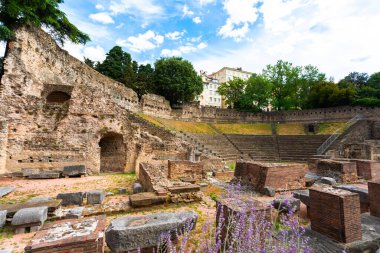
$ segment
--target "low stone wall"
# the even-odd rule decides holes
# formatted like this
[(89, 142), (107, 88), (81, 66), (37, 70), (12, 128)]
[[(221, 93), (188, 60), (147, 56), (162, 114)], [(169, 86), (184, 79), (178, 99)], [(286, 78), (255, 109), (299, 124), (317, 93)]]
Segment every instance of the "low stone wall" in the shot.
[(288, 164), (272, 163), (250, 162), (237, 162), (235, 170), (235, 179), (240, 180), (244, 184), (252, 185), (257, 191), (262, 192), (265, 187), (271, 187), (277, 191), (286, 190), (292, 190), (304, 188), (306, 184), (305, 179), (306, 169), (306, 165), (300, 164)]
[(202, 180), (204, 177), (204, 171), (203, 166), (202, 164), (198, 162), (182, 161), (173, 161), (169, 160), (168, 163), (168, 178), (171, 179), (178, 179), (189, 178), (198, 181)]
[(380, 181), (370, 181), (372, 182), (368, 182), (368, 190), (370, 202), (370, 213), (372, 216), (379, 217), (380, 219)]

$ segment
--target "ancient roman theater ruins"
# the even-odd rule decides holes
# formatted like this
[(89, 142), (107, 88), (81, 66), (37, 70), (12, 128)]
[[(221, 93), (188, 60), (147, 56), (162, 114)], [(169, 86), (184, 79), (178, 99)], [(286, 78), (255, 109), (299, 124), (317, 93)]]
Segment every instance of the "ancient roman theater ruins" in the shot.
[[(174, 108), (162, 97), (148, 93), (140, 99), (134, 91), (102, 75), (61, 49), (50, 36), (43, 31), (32, 27), (24, 27), (17, 30), (14, 37), (7, 45), (0, 91), (0, 252), (62, 252), (131, 252), (140, 249), (150, 253), (158, 248), (153, 242), (164, 232), (181, 231), (182, 226), (191, 220), (195, 233), (199, 233), (205, 215), (210, 212), (219, 217), (222, 213), (216, 206), (224, 206), (224, 216), (247, 212), (234, 199), (221, 197), (231, 183), (240, 183), (244, 189), (244, 202), (253, 205), (261, 212), (283, 212), (281, 202), (290, 202), (295, 213), (304, 223), (312, 252), (377, 252), (380, 242), (380, 108), (348, 107), (283, 112), (245, 113), (232, 110), (190, 105)], [(223, 231), (222, 238), (228, 238), (228, 231)]]

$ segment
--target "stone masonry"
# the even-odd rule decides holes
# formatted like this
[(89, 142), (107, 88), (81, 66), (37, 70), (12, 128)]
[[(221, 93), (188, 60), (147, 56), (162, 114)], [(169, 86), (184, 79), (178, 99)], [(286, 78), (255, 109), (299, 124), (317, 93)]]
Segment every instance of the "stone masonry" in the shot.
[(178, 179), (189, 178), (198, 181), (202, 180), (204, 177), (203, 173), (204, 173), (202, 164), (197, 162), (183, 161), (173, 161), (169, 160), (168, 163), (168, 178), (171, 179)]
[[(22, 27), (14, 32), (14, 37), (7, 45), (4, 63), (4, 74), (1, 78), (0, 91), (0, 175), (19, 172), (23, 169), (62, 170), (66, 166), (82, 164), (86, 166), (88, 174), (109, 171), (123, 172), (128, 171), (135, 171), (142, 151), (141, 146), (145, 144), (150, 146), (156, 143), (163, 145), (167, 143), (174, 144), (174, 149), (181, 148), (186, 151), (188, 146), (182, 147), (181, 141), (172, 134), (138, 117), (133, 113), (143, 111), (137, 95), (134, 91), (92, 69), (60, 48), (50, 36), (42, 30), (31, 27)], [(154, 96), (145, 96), (144, 103), (145, 107), (155, 103), (164, 101), (162, 97)], [(150, 110), (158, 110), (168, 111), (167, 106), (154, 105)], [(147, 138), (140, 133), (149, 132), (159, 138)]]
[(277, 191), (284, 190), (291, 190), (300, 189), (305, 187), (305, 182), (306, 166), (302, 164), (292, 164), (270, 163), (256, 162), (251, 161), (247, 162), (236, 162), (235, 177), (238, 181), (239, 179), (244, 184), (252, 185), (257, 191), (262, 192), (265, 187), (271, 187)]
[(361, 226), (361, 219), (359, 195), (345, 190), (329, 188), (314, 188), (310, 189), (310, 211), (311, 229), (342, 243), (350, 243), (362, 239)]
[(380, 219), (380, 181), (371, 181), (369, 182), (368, 183), (368, 190), (370, 202), (370, 213), (372, 216), (379, 217)]
[(342, 161), (338, 161), (326, 159), (322, 159), (317, 161), (317, 169), (316, 173), (320, 176), (326, 177), (330, 177), (334, 178), (337, 182), (342, 183), (353, 182), (357, 180), (357, 170), (356, 163), (354, 162)]

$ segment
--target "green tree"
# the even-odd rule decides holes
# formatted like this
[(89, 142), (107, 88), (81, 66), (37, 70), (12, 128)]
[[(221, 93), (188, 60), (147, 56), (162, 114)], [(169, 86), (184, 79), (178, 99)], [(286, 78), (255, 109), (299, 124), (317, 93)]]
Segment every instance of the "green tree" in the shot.
[(269, 106), (272, 98), (272, 84), (265, 76), (261, 75), (253, 74), (246, 82), (246, 87), (244, 92), (241, 98), (238, 106), (240, 110), (257, 112), (263, 110)]
[(154, 70), (150, 64), (146, 64), (148, 65), (141, 65), (138, 67), (138, 71), (135, 91), (138, 93), (139, 97), (147, 93), (150, 93), (154, 91)]
[(96, 64), (96, 62), (91, 60), (91, 59), (84, 57), (84, 63), (91, 67), (91, 68), (95, 68)]
[(9, 40), (12, 36), (13, 31), (18, 27), (24, 25), (31, 25), (37, 27), (45, 26), (54, 39), (62, 45), (66, 39), (76, 43), (84, 44), (90, 40), (89, 36), (82, 32), (69, 21), (65, 13), (59, 10), (59, 4), (63, 3), (63, 0), (0, 0), (0, 40), (3, 41)]
[(123, 51), (120, 46), (115, 46), (108, 52), (105, 60), (101, 63), (96, 66), (96, 70), (105, 75), (117, 81), (122, 83), (126, 83), (126, 79), (132, 69), (132, 62), (131, 55)]
[(235, 77), (233, 79), (227, 82), (221, 84), (218, 88), (218, 93), (225, 98), (226, 104), (231, 108), (241, 109), (245, 106), (248, 107), (249, 101), (242, 101), (245, 90), (247, 84), (245, 80)]
[(372, 74), (368, 80), (367, 85), (374, 88), (379, 89), (380, 87), (380, 72), (379, 72)]
[(154, 75), (155, 85), (154, 89), (156, 94), (163, 96), (173, 104), (189, 102), (193, 101), (196, 96), (202, 93), (203, 89), (203, 85), (201, 77), (197, 73), (194, 69), (192, 64), (188, 61), (178, 57), (173, 57), (169, 58), (161, 58), (155, 62), (155, 71)]
[(336, 84), (332, 82), (328, 82), (324, 81), (317, 84), (312, 88), (309, 97), (309, 102), (312, 108), (322, 108), (339, 106), (352, 105), (354, 101), (355, 94), (355, 90), (353, 87), (345, 88), (341, 88)]
[(297, 94), (299, 85), (301, 81), (300, 77), (302, 73), (302, 68), (297, 66), (293, 66), (293, 64), (285, 61), (280, 60), (274, 65), (269, 65), (263, 70), (263, 74), (272, 84), (272, 97), (273, 95), (272, 104), (273, 108), (277, 110), (282, 110), (297, 109), (300, 103), (297, 100)]
[(3, 66), (4, 57), (0, 57), (0, 75), (1, 77), (4, 71), (4, 64)]
[(297, 89), (296, 98), (297, 103), (297, 107), (303, 109), (307, 109), (311, 107), (309, 103), (308, 98), (313, 87), (319, 83), (326, 81), (326, 76), (323, 72), (322, 74), (317, 67), (310, 65), (308, 65), (302, 68), (302, 72), (298, 82), (299, 86)]
[(366, 86), (368, 81), (369, 77), (367, 73), (351, 72), (338, 83), (339, 87), (343, 88), (347, 88), (351, 86), (355, 88), (357, 91), (361, 89), (362, 87)]
[(366, 84), (359, 89), (358, 92), (357, 98), (355, 102), (355, 105), (366, 106), (380, 106), (380, 72), (371, 75), (368, 80)]

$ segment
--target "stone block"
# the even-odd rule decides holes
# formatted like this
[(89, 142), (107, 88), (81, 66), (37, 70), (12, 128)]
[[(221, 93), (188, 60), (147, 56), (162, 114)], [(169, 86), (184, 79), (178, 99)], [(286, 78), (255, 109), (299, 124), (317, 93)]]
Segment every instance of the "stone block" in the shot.
[(242, 161), (236, 163), (235, 173), (235, 177), (240, 180), (243, 184), (250, 185), (254, 187), (256, 191), (263, 192), (264, 187), (271, 187), (277, 191), (286, 190), (295, 190), (305, 188), (305, 183), (306, 165), (294, 163), (284, 164), (286, 163), (269, 163), (250, 161), (248, 162)]
[(200, 187), (199, 185), (191, 184), (189, 185), (177, 186), (169, 187), (168, 189), (170, 193), (178, 194), (180, 193), (195, 192), (200, 191)]
[(361, 213), (364, 213), (369, 211), (369, 206), (370, 202), (369, 198), (368, 189), (362, 188), (352, 185), (337, 185), (339, 186), (334, 186), (334, 188), (345, 190), (355, 193), (359, 194), (360, 202)]
[(275, 189), (274, 189), (270, 187), (264, 187), (263, 192), (263, 194), (270, 197), (274, 197), (276, 193)]
[(32, 203), (47, 202), (53, 201), (53, 198), (48, 196), (37, 196), (32, 198), (28, 200), (27, 201), (27, 202)]
[(80, 205), (80, 207), (83, 203), (84, 193), (82, 192), (76, 192), (74, 193), (61, 193), (57, 195), (57, 199), (62, 199), (62, 204), (63, 206), (74, 205)]
[(127, 188), (123, 187), (122, 187), (121, 188), (120, 187), (118, 191), (119, 193), (120, 194), (126, 194), (127, 192)]
[(84, 207), (77, 207), (75, 208), (69, 209), (66, 215), (66, 218), (70, 219), (71, 218), (82, 218), (83, 216)]
[(116, 253), (127, 252), (138, 249), (138, 248), (143, 249), (157, 246), (160, 241), (160, 237), (164, 234), (168, 233), (172, 235), (177, 234), (175, 233), (181, 234), (184, 228), (194, 229), (197, 219), (197, 214), (192, 211), (183, 211), (176, 213), (160, 213), (141, 216), (131, 216), (121, 217), (113, 220), (107, 229), (105, 235), (107, 244), (111, 251)]
[(154, 205), (161, 204), (165, 203), (166, 199), (166, 197), (164, 196), (156, 196), (158, 195), (152, 192), (143, 192), (145, 193), (141, 193), (130, 195), (129, 197), (131, 206), (134, 207), (141, 207)]
[(11, 225), (16, 228), (24, 228), (28, 227), (41, 226), (45, 222), (47, 218), (48, 208), (46, 207), (36, 207), (32, 208), (25, 208), (18, 211), (14, 215), (12, 220)]
[(133, 188), (133, 194), (144, 192), (143, 186), (139, 183), (137, 182), (136, 181), (133, 185), (132, 190)]
[(91, 205), (98, 204), (102, 204), (105, 198), (106, 194), (106, 192), (102, 190), (91, 190), (93, 191), (88, 191), (86, 195), (87, 195), (87, 204), (93, 204)]
[(12, 204), (8, 204), (0, 205), (0, 210), (7, 210), (7, 216), (9, 217), (13, 217), (15, 213), (22, 209), (28, 208), (41, 207), (48, 207), (48, 214), (50, 215), (54, 213), (58, 208), (60, 208), (62, 200), (51, 200), (53, 201), (49, 201), (29, 202), (29, 201), (22, 203)]
[(380, 181), (371, 181), (369, 182), (368, 183), (368, 190), (370, 202), (370, 213), (372, 216), (379, 217), (380, 219)]
[(29, 168), (23, 168), (21, 172), (22, 172), (22, 176), (25, 177), (29, 177), (31, 175), (40, 173), (40, 170), (39, 169)]
[(330, 177), (334, 178), (337, 182), (342, 183), (354, 182), (357, 181), (357, 170), (356, 163), (354, 162), (342, 161), (338, 161), (326, 159), (322, 159), (317, 162), (317, 174), (320, 176), (326, 177)]
[(272, 201), (272, 203), (273, 207), (281, 212), (287, 212), (291, 210), (292, 212), (296, 212), (300, 210), (300, 205), (301, 201), (299, 199), (292, 197), (281, 197)]
[(106, 223), (106, 216), (98, 216), (96, 217), (92, 217), (80, 219), (62, 220), (51, 223), (45, 225), (42, 230), (37, 232), (33, 238), (25, 248), (24, 253), (61, 253), (65, 252), (76, 253), (103, 253), (105, 245), (104, 234)]
[(225, 171), (221, 172), (214, 172), (213, 174), (215, 178), (223, 180), (232, 180), (234, 177), (234, 171)]
[(0, 228), (2, 228), (5, 224), (6, 223), (7, 211), (5, 210), (1, 211), (0, 212)]
[(62, 171), (63, 176), (79, 176), (86, 175), (86, 169), (85, 165), (76, 165), (72, 166), (65, 166), (63, 169), (63, 173)]
[(302, 203), (309, 207), (310, 205), (310, 201), (309, 190), (299, 190), (301, 191), (297, 191), (293, 192), (293, 197), (300, 200)]
[(335, 179), (330, 177), (321, 177), (319, 180), (320, 183), (332, 186), (336, 185), (337, 183)]
[(0, 197), (6, 196), (7, 195), (14, 191), (16, 188), (14, 187), (0, 187)]
[(46, 172), (42, 171), (37, 174), (32, 174), (27, 177), (29, 179), (55, 179), (60, 178), (60, 173), (58, 172)]
[(342, 243), (350, 243), (356, 241), (361, 240), (362, 236), (361, 227), (361, 218), (359, 194), (350, 192), (345, 190), (331, 188), (330, 186), (325, 188), (310, 188), (310, 211), (311, 229)]

